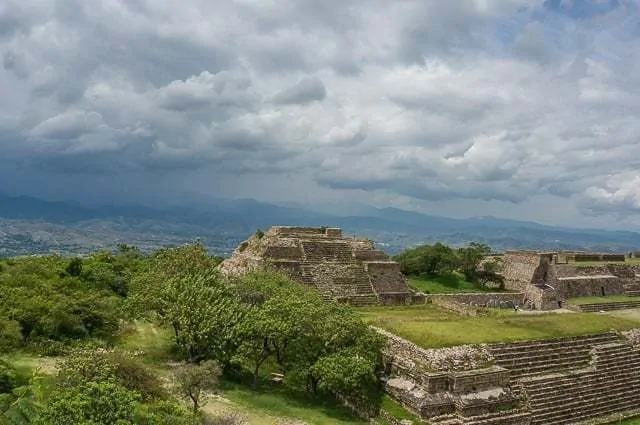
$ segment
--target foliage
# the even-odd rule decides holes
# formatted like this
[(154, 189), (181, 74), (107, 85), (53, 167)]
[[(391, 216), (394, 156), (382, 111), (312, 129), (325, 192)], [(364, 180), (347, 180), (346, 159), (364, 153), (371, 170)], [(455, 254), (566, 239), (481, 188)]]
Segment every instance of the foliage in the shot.
[(134, 414), (140, 399), (139, 395), (114, 382), (105, 381), (99, 382), (90, 381), (80, 385), (64, 388), (53, 393), (41, 411), (38, 423), (43, 425), (48, 424), (110, 425), (121, 425), (134, 424)]
[(478, 272), (479, 266), (484, 257), (491, 253), (491, 248), (485, 244), (473, 242), (466, 247), (458, 248), (457, 253), (459, 260), (459, 271), (465, 276), (466, 280), (473, 282), (477, 281), (478, 277)]
[(82, 268), (83, 264), (82, 259), (78, 257), (75, 257), (71, 259), (69, 263), (65, 269), (66, 274), (73, 277), (78, 277), (80, 276), (82, 272)]
[(120, 351), (92, 350), (75, 350), (60, 363), (57, 379), (58, 386), (62, 388), (71, 388), (83, 385), (89, 382), (115, 382), (129, 390), (134, 391), (146, 400), (160, 399), (166, 396), (165, 392), (159, 379), (143, 364), (132, 356)]
[(119, 327), (121, 298), (127, 293), (128, 281), (145, 260), (142, 256), (134, 257), (129, 254), (112, 254), (99, 252), (83, 259), (75, 258), (69, 260), (56, 255), (15, 259), (6, 262), (0, 279), (0, 347), (12, 349), (24, 346), (38, 350), (44, 350), (46, 354), (56, 354), (64, 351), (61, 346), (73, 340), (92, 339), (111, 339)]
[(187, 364), (180, 366), (175, 372), (175, 376), (180, 394), (183, 397), (191, 401), (194, 413), (198, 412), (200, 408), (202, 392), (208, 390), (212, 391), (217, 389), (219, 378), (222, 372), (220, 365), (214, 361), (205, 361), (197, 365)]
[(403, 273), (413, 276), (426, 276), (430, 277), (445, 276), (451, 276), (453, 272), (460, 272), (466, 281), (486, 286), (490, 283), (498, 283), (500, 288), (504, 288), (504, 279), (499, 273), (500, 265), (498, 260), (483, 261), (491, 251), (490, 247), (484, 244), (473, 242), (466, 246), (455, 250), (448, 246), (441, 243), (437, 243), (433, 245), (423, 245), (409, 249), (395, 256), (394, 260), (398, 262)]
[(409, 275), (419, 275), (424, 274), (433, 276), (443, 274), (455, 270), (458, 264), (458, 259), (454, 250), (448, 246), (441, 243), (437, 243), (433, 245), (424, 245), (409, 249), (393, 257), (400, 265), (402, 272)]
[[(235, 288), (247, 309), (245, 318), (240, 327), (241, 342), (236, 358), (242, 364), (249, 365), (253, 378), (253, 386), (257, 387), (261, 367), (269, 359), (275, 362), (284, 373), (288, 382), (293, 385), (305, 386), (311, 392), (324, 391), (375, 407), (378, 387), (375, 371), (380, 363), (380, 353), (383, 342), (379, 336), (365, 325), (359, 317), (348, 307), (325, 303), (316, 291), (293, 282), (284, 274), (264, 271), (249, 274), (235, 284)], [(348, 364), (355, 360), (358, 365)]]

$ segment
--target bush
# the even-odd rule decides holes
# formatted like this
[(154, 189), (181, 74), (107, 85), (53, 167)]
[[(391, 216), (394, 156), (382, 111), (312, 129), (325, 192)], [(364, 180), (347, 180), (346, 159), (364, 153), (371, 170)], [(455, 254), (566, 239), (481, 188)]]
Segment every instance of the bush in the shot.
[(19, 347), (22, 343), (22, 337), (20, 325), (17, 321), (11, 320), (0, 320), (0, 352), (7, 352)]
[(18, 384), (18, 374), (15, 368), (14, 368), (8, 363), (4, 361), (0, 360), (0, 394), (5, 393), (10, 393)]

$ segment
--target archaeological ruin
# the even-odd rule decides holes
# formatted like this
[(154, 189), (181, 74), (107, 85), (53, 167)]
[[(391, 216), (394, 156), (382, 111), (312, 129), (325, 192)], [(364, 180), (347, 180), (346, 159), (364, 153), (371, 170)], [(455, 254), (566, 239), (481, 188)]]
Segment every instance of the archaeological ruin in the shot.
[(528, 341), (453, 347), (441, 349), (424, 349), (395, 335), (380, 330), (389, 340), (385, 355), (387, 375), (386, 390), (393, 398), (431, 425), (550, 425), (592, 423), (611, 423), (623, 417), (637, 416), (640, 412), (640, 350), (637, 345), (639, 331), (611, 332), (550, 340)]
[(241, 275), (252, 270), (270, 268), (284, 271), (300, 283), (314, 287), (327, 299), (331, 299), (357, 306), (381, 304), (411, 304), (412, 296), (408, 288), (406, 278), (402, 275), (398, 264), (381, 251), (376, 249), (372, 240), (344, 236), (340, 228), (321, 228), (274, 226), (265, 233), (257, 232), (235, 250), (231, 258), (224, 261), (220, 266), (222, 272), (232, 275)]
[[(613, 254), (549, 252), (507, 251), (503, 258), (503, 273), (506, 288), (523, 293), (523, 305), (540, 310), (549, 310), (566, 307), (568, 300), (575, 297), (621, 295), (636, 296), (640, 295), (640, 263), (625, 263), (625, 256)], [(626, 308), (640, 307), (640, 297), (638, 301), (628, 300)], [(618, 305), (611, 308), (625, 307), (622, 303)], [(610, 306), (603, 305), (601, 309)]]

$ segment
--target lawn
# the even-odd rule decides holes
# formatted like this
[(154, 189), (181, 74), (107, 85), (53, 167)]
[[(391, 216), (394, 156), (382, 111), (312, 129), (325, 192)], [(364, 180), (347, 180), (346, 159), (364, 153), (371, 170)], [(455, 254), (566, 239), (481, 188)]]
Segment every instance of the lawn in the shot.
[[(253, 425), (263, 425), (281, 423), (277, 418), (295, 418), (312, 425), (365, 424), (369, 422), (355, 417), (352, 412), (345, 407), (338, 405), (334, 399), (314, 398), (304, 393), (293, 393), (286, 388), (263, 384), (262, 390), (254, 391), (243, 385), (228, 381), (224, 381), (222, 387), (221, 395), (230, 403), (228, 409), (237, 411), (248, 419), (249, 423)], [(210, 408), (221, 409), (221, 403), (214, 403)]]
[(609, 296), (593, 296), (585, 297), (569, 298), (567, 301), (571, 304), (576, 305), (595, 304), (617, 302), (640, 301), (640, 297), (635, 297), (624, 295), (611, 295)]
[(409, 276), (409, 286), (416, 291), (433, 294), (448, 293), (490, 292), (498, 292), (502, 290), (496, 288), (489, 288), (485, 286), (476, 284), (466, 281), (462, 275), (458, 273), (450, 273), (439, 276)]
[[(233, 412), (238, 413), (251, 425), (275, 425), (282, 424), (282, 418), (301, 420), (311, 425), (365, 424), (366, 422), (358, 418), (349, 410), (330, 398), (313, 397), (307, 393), (291, 391), (287, 387), (272, 384), (269, 380), (269, 364), (265, 364), (261, 379), (262, 383), (259, 391), (253, 391), (248, 383), (240, 383), (224, 378), (218, 396), (210, 400), (204, 408), (208, 413)], [(139, 350), (144, 352), (144, 359), (155, 372), (167, 379), (172, 379), (172, 372), (166, 361), (172, 361), (174, 356), (171, 349), (171, 332), (151, 323), (139, 321), (128, 325), (118, 341), (118, 347), (129, 350)]]
[(553, 313), (535, 314), (517, 313), (510, 310), (491, 310), (488, 315), (476, 317), (462, 317), (434, 305), (427, 305), (404, 307), (379, 307), (358, 310), (366, 321), (412, 341), (423, 347), (437, 347), (494, 342), (554, 338), (602, 332), (612, 329), (627, 329), (640, 327), (640, 318), (624, 318), (594, 313), (573, 313), (561, 314)]

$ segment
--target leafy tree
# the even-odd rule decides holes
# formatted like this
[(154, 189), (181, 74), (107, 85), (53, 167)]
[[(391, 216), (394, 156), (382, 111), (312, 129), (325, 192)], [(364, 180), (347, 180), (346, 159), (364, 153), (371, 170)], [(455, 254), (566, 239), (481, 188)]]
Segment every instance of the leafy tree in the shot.
[(400, 264), (403, 273), (411, 275), (419, 275), (424, 274), (433, 276), (438, 275), (455, 270), (458, 264), (458, 258), (454, 250), (448, 246), (441, 243), (437, 243), (433, 245), (424, 245), (409, 249), (393, 258)]
[(196, 365), (192, 364), (186, 364), (179, 367), (174, 374), (178, 385), (178, 389), (181, 396), (191, 401), (193, 405), (193, 412), (196, 413), (199, 411), (201, 404), (201, 398), (203, 391), (212, 390), (216, 390), (218, 386), (219, 378), (222, 372), (220, 365), (217, 362), (208, 360)]
[(79, 257), (75, 257), (70, 260), (70, 261), (66, 268), (65, 267), (65, 272), (70, 276), (74, 277), (78, 277), (80, 276), (82, 272), (83, 262), (81, 258)]
[(458, 255), (460, 263), (460, 271), (469, 282), (478, 282), (478, 273), (480, 264), (485, 257), (491, 252), (491, 248), (488, 245), (480, 243), (473, 242), (466, 247), (460, 248), (458, 250)]
[(91, 382), (116, 382), (125, 388), (141, 395), (144, 400), (165, 399), (166, 394), (158, 377), (154, 374), (140, 361), (121, 351), (75, 349), (60, 364), (56, 381), (58, 386), (62, 388), (71, 388)]
[(140, 400), (140, 396), (116, 383), (107, 381), (99, 382), (90, 381), (77, 386), (63, 388), (58, 391), (54, 391), (42, 410), (38, 423), (43, 425), (47, 424), (114, 425), (123, 425), (134, 424), (134, 415), (138, 404)]

